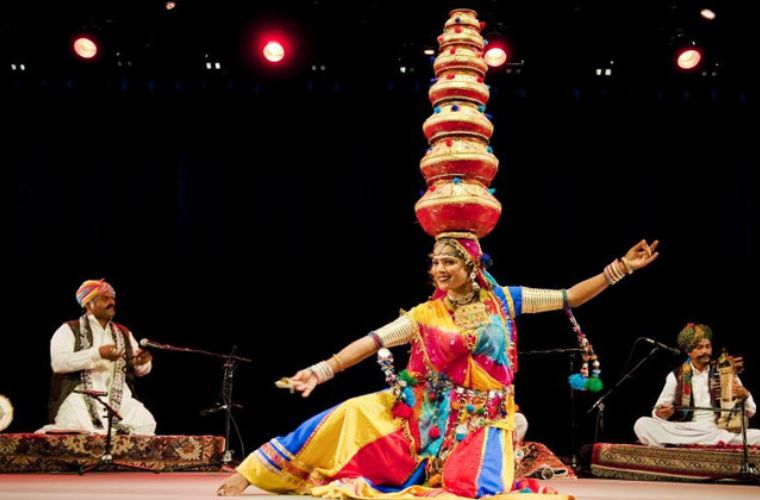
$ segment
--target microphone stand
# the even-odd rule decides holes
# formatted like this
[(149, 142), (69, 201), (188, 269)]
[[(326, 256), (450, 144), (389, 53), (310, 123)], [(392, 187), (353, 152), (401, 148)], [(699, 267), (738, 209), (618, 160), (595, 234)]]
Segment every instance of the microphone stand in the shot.
[(102, 400), (100, 395), (95, 395), (87, 392), (75, 391), (95, 400), (103, 406), (107, 412), (107, 431), (105, 437), (105, 444), (103, 453), (100, 457), (98, 462), (92, 464), (79, 466), (78, 472), (79, 476), (91, 471), (105, 468), (109, 466), (115, 466), (148, 472), (159, 473), (159, 471), (144, 467), (127, 463), (121, 461), (113, 460), (112, 449), (112, 424), (114, 416), (120, 420), (124, 420), (117, 410), (106, 401)]
[(224, 410), (225, 446), (222, 459), (222, 465), (228, 465), (232, 460), (233, 451), (229, 449), (229, 442), (231, 419), (231, 411), (233, 407), (241, 407), (241, 405), (233, 404), (232, 399), (233, 382), (234, 372), (237, 367), (239, 361), (247, 358), (239, 358), (233, 354), (238, 347), (234, 345), (229, 356), (224, 357), (224, 371), (221, 392), (221, 406), (218, 402), (216, 407)]
[(749, 447), (747, 439), (747, 430), (748, 420), (746, 413), (745, 400), (743, 399), (736, 404), (741, 406), (742, 439), (743, 451), (743, 461), (740, 470), (740, 478), (750, 480), (755, 483), (760, 483), (760, 477), (757, 466), (749, 460)]
[[(570, 391), (570, 448), (571, 452), (570, 461), (570, 466), (574, 471), (578, 471), (578, 457), (576, 449), (577, 429), (576, 416), (575, 391), (571, 386)], [(576, 373), (574, 367), (576, 355), (584, 351), (580, 348), (557, 348), (555, 349), (518, 352), (519, 355), (537, 355), (560, 354), (568, 354), (570, 374)]]
[(237, 346), (232, 347), (230, 354), (219, 354), (196, 350), (192, 351), (219, 358), (223, 360), (223, 364), (224, 370), (220, 396), (221, 401), (218, 401), (215, 406), (209, 409), (205, 410), (206, 414), (214, 413), (218, 411), (224, 411), (224, 432), (225, 444), (221, 462), (223, 466), (231, 464), (234, 451), (230, 449), (230, 434), (232, 417), (231, 413), (233, 408), (242, 408), (242, 405), (233, 403), (232, 398), (234, 372), (240, 362), (251, 363), (251, 359), (235, 355)]
[[(220, 400), (211, 408), (200, 411), (202, 416), (220, 411), (224, 411), (224, 427), (225, 431), (224, 438), (224, 449), (222, 457), (222, 465), (225, 466), (232, 462), (232, 456), (235, 450), (230, 450), (229, 444), (230, 440), (230, 431), (232, 418), (231, 413), (233, 408), (241, 408), (243, 406), (232, 402), (232, 393), (234, 372), (239, 363), (250, 363), (251, 359), (234, 354), (238, 346), (232, 348), (230, 354), (221, 354), (193, 348), (173, 346), (172, 345), (147, 342), (143, 347), (151, 347), (163, 350), (178, 352), (194, 353), (216, 358), (223, 360), (224, 373), (220, 395)], [(241, 439), (241, 446), (243, 446)]]
[(751, 482), (756, 484), (760, 483), (760, 473), (756, 465), (750, 461), (749, 452), (749, 447), (747, 439), (747, 432), (748, 419), (746, 415), (745, 399), (740, 399), (732, 409), (712, 407), (703, 407), (673, 406), (674, 410), (700, 410), (711, 411), (715, 413), (729, 412), (729, 418), (733, 413), (741, 412), (742, 436), (742, 463), (740, 467), (738, 476), (726, 476), (714, 477), (709, 480), (718, 481), (724, 479), (733, 481), (744, 481)]
[(597, 408), (597, 413), (594, 437), (594, 442), (599, 442), (599, 434), (604, 432), (604, 421), (605, 401), (615, 389), (628, 379), (630, 379), (634, 372), (637, 370), (652, 358), (660, 349), (660, 347), (654, 346), (651, 351), (626, 373), (609, 389), (600, 397), (596, 401), (587, 411), (586, 414), (590, 414)]

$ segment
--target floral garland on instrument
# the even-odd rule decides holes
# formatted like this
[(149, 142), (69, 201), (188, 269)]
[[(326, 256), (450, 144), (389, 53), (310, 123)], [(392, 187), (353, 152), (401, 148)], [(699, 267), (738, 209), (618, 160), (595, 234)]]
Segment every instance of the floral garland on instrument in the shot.
[[(591, 343), (583, 332), (570, 307), (566, 306), (564, 311), (570, 322), (575, 333), (580, 347), (583, 351), (582, 357), (583, 363), (579, 373), (572, 374), (568, 380), (572, 389), (580, 391), (600, 392), (603, 388), (603, 383), (600, 377), (600, 363)], [(589, 362), (590, 362), (593, 369), (589, 370)]]

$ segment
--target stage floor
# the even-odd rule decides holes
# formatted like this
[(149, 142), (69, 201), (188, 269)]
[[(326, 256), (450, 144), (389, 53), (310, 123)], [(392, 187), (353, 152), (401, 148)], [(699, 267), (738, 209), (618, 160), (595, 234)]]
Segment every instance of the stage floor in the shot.
[[(215, 489), (229, 473), (91, 473), (83, 476), (58, 474), (0, 474), (0, 500), (38, 500), (42, 499), (81, 500), (157, 500), (215, 498)], [(575, 495), (577, 500), (613, 500), (644, 499), (671, 500), (706, 498), (757, 500), (760, 496), (760, 486), (725, 484), (706, 484), (626, 481), (597, 479), (543, 481), (563, 493)], [(294, 498), (304, 498), (296, 496), (290, 497), (259, 494), (252, 490), (246, 493), (245, 497), (255, 497), (259, 500)]]

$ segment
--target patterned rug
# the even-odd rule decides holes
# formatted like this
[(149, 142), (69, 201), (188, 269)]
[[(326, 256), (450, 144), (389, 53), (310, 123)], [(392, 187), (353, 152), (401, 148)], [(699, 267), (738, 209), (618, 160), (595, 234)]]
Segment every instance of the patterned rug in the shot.
[[(78, 470), (80, 466), (99, 463), (105, 444), (105, 437), (101, 435), (73, 434), (0, 434), (0, 472), (70, 472)], [(191, 470), (202, 471), (219, 470), (224, 447), (224, 438), (219, 436), (113, 436), (112, 441), (112, 450), (113, 460), (159, 472), (164, 471)], [(123, 468), (116, 464), (108, 464), (97, 470), (118, 470)]]
[[(593, 448), (591, 458), (591, 472), (594, 477), (635, 480), (692, 481), (703, 481), (724, 478), (735, 478), (740, 476), (740, 468), (743, 462), (743, 450), (741, 446), (705, 446), (659, 447), (625, 444), (596, 443)], [(750, 448), (749, 463), (760, 464), (760, 447), (754, 446)]]

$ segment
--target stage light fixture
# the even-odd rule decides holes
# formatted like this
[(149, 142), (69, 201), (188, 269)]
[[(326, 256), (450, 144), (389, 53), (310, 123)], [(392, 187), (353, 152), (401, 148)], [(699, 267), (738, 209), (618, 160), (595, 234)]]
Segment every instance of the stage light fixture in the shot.
[(215, 54), (211, 53), (206, 53), (204, 56), (205, 62), (205, 66), (206, 70), (213, 71), (221, 71), (222, 67), (222, 63), (217, 58)]
[(717, 17), (715, 12), (711, 9), (708, 8), (704, 8), (700, 10), (700, 15), (703, 19), (711, 21), (715, 19)]
[(693, 43), (677, 50), (675, 56), (677, 68), (682, 71), (692, 71), (698, 69), (702, 63), (703, 59), (703, 53), (701, 49)]
[(258, 73), (275, 79), (287, 78), (301, 71), (308, 71), (312, 63), (318, 66), (324, 62), (316, 59), (311, 51), (312, 47), (304, 37), (301, 26), (295, 21), (281, 19), (261, 24), (250, 25), (245, 30), (244, 41), (244, 55), (245, 63)]
[(613, 74), (613, 68), (615, 61), (613, 60), (609, 60), (595, 67), (595, 75), (598, 76), (611, 77)]
[(72, 42), (72, 48), (77, 57), (84, 60), (94, 60), (98, 55), (100, 51), (99, 45), (94, 36), (88, 35), (77, 35)]
[(702, 45), (698, 43), (698, 39), (683, 28), (679, 28), (674, 31), (670, 38), (670, 48), (673, 52), (671, 53), (673, 58), (672, 60), (676, 70), (682, 72), (694, 72), (700, 69), (705, 60), (705, 51)]
[(286, 54), (285, 49), (283, 45), (280, 41), (272, 39), (272, 40), (267, 41), (262, 51), (264, 58), (268, 61), (272, 63), (277, 63), (283, 60)]
[(487, 43), (484, 49), (483, 57), (486, 63), (493, 68), (498, 68), (503, 66), (507, 63), (511, 56), (510, 46), (505, 36), (498, 32), (491, 32), (485, 36)]
[(499, 67), (503, 65), (507, 62), (508, 56), (505, 48), (501, 47), (490, 47), (485, 51), (484, 58), (487, 64), (491, 67)]

